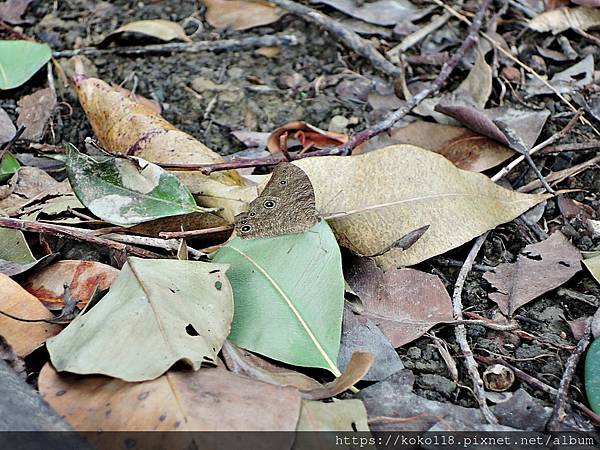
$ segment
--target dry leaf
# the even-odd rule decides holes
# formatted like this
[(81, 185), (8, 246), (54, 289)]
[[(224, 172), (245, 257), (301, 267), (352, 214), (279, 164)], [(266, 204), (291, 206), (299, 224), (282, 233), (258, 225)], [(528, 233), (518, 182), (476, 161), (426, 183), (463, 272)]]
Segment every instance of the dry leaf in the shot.
[[(390, 143), (415, 145), (442, 155), (454, 163), (458, 168), (475, 172), (482, 172), (499, 164), (514, 155), (514, 152), (507, 147), (487, 137), (465, 128), (422, 121), (416, 121), (402, 128), (393, 128), (390, 133)], [(353, 154), (363, 153), (359, 148)]]
[(555, 34), (561, 33), (569, 29), (580, 30), (586, 30), (600, 26), (600, 9), (581, 7), (576, 7), (572, 8), (561, 8), (547, 11), (531, 19), (528, 24), (529, 28), (539, 32), (551, 32)]
[(155, 114), (159, 115), (161, 112), (161, 105), (154, 101), (142, 96), (138, 94), (135, 94), (129, 90), (121, 86), (117, 85), (112, 85), (113, 89), (121, 93), (129, 98), (134, 101), (142, 104), (150, 110)]
[(304, 151), (313, 148), (320, 149), (333, 146), (338, 146), (346, 143), (349, 139), (347, 135), (330, 131), (325, 131), (307, 123), (300, 121), (295, 121), (278, 128), (269, 135), (266, 145), (268, 150), (272, 153), (278, 153), (284, 150), (288, 149), (288, 141), (293, 140), (298, 141)]
[(346, 157), (337, 156), (302, 159), (294, 163), (307, 172), (315, 191), (317, 208), (324, 217), (334, 213), (362, 212), (328, 220), (341, 244), (359, 254), (367, 255), (376, 254), (410, 232), (427, 225), (431, 226), (416, 243), (405, 251), (395, 248), (376, 258), (377, 264), (385, 270), (393, 267), (413, 265), (461, 245), (495, 226), (512, 220), (547, 197), (543, 195), (522, 195), (497, 186), (483, 175), (458, 169), (443, 156), (409, 145), (395, 145), (361, 155)]
[(22, 287), (35, 296), (50, 310), (61, 310), (64, 305), (64, 284), (68, 286), (72, 297), (78, 300), (78, 308), (83, 308), (91, 298), (96, 290), (107, 290), (119, 274), (118, 270), (108, 265), (93, 261), (63, 260), (48, 266), (29, 277)]
[(131, 22), (123, 25), (108, 35), (103, 41), (100, 46), (104, 46), (108, 44), (126, 33), (134, 33), (152, 37), (165, 42), (171, 41), (176, 39), (188, 42), (191, 42), (191, 38), (187, 36), (182, 26), (175, 22), (161, 19), (155, 19), (151, 20), (143, 20)]
[(424, 16), (428, 11), (419, 9), (407, 0), (377, 0), (373, 2), (363, 2), (355, 0), (313, 0), (313, 3), (319, 3), (326, 4), (343, 12), (348, 15), (369, 23), (386, 26), (393, 25), (400, 22), (416, 20)]
[(561, 232), (556, 232), (544, 241), (526, 246), (519, 255), (515, 263), (507, 263), (501, 264), (491, 271), (485, 273), (484, 277), (498, 292), (490, 294), (489, 298), (496, 303), (503, 314), (511, 316), (516, 309), (545, 293), (563, 284), (581, 269), (581, 254), (577, 248), (573, 246)]
[(38, 142), (43, 138), (48, 123), (53, 113), (57, 101), (56, 96), (53, 90), (49, 88), (45, 88), (37, 91), (32, 94), (25, 96), (19, 100), (18, 105), (20, 109), (19, 115), (17, 119), (17, 127), (25, 126), (26, 128), (21, 138), (36, 142)]
[[(294, 431), (300, 412), (301, 398), (297, 390), (252, 380), (218, 368), (204, 369), (197, 372), (183, 372), (171, 371), (155, 380), (138, 383), (130, 383), (102, 376), (90, 376), (84, 377), (65, 374), (59, 375), (50, 364), (46, 364), (40, 373), (39, 388), (46, 401), (78, 431), (272, 431)], [(290, 445), (294, 437), (293, 433), (287, 433)], [(161, 439), (153, 434), (151, 439)], [(185, 445), (177, 448), (189, 448)]]
[(203, 0), (207, 8), (206, 17), (207, 22), (212, 26), (216, 28), (229, 28), (238, 31), (269, 24), (278, 21), (286, 12), (265, 1), (259, 0), (246, 1), (240, 0)]
[[(24, 357), (40, 346), (49, 338), (57, 334), (62, 328), (61, 326), (40, 322), (23, 322), (0, 314), (0, 334), (13, 348), (20, 357)], [(0, 310), (23, 319), (50, 319), (54, 317), (39, 301), (6, 275), (0, 274)]]
[(294, 448), (303, 449), (314, 448), (326, 448), (325, 442), (318, 442), (321, 433), (314, 433), (317, 432), (336, 431), (355, 432), (363, 432), (360, 437), (364, 437), (364, 433), (369, 431), (367, 419), (367, 412), (361, 400), (356, 399), (340, 400), (335, 399), (329, 403), (303, 400), (297, 431), (309, 431), (313, 433), (298, 433), (297, 441)]
[[(77, 77), (76, 85), (79, 98), (97, 137), (103, 146), (112, 152), (137, 156), (154, 163), (219, 163), (224, 162), (222, 157), (191, 136), (179, 130), (144, 105), (135, 102), (115, 90), (101, 80), (91, 78)], [(229, 221), (233, 222), (233, 216), (244, 209), (246, 203), (256, 197), (257, 192), (255, 186), (244, 187), (239, 175), (234, 171), (223, 171), (207, 176), (198, 171), (177, 173), (178, 177), (195, 193), (201, 194), (200, 203), (204, 206), (225, 208), (219, 214)]]
[(373, 321), (390, 340), (394, 347), (399, 347), (421, 336), (437, 323), (453, 320), (452, 302), (442, 282), (437, 276), (411, 269), (397, 269), (393, 268), (383, 273), (370, 258), (354, 256), (345, 267), (345, 280), (362, 302), (363, 308), (361, 315)]
[(3, 144), (12, 140), (16, 134), (16, 128), (12, 122), (12, 121), (4, 109), (0, 108), (0, 144)]
[(594, 58), (591, 53), (586, 58), (572, 66), (560, 72), (554, 74), (548, 82), (554, 89), (552, 89), (537, 78), (532, 78), (528, 83), (526, 91), (526, 97), (531, 97), (537, 95), (551, 94), (556, 91), (560, 93), (573, 93), (573, 91), (581, 89), (594, 81)]
[(0, 3), (0, 19), (8, 23), (13, 24), (18, 24), (23, 23), (22, 17), (32, 0), (7, 0), (7, 1)]

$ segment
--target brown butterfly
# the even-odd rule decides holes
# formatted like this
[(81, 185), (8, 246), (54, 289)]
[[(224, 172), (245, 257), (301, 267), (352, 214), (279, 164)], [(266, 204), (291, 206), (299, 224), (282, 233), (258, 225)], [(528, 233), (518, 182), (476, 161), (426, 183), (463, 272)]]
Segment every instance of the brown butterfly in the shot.
[(241, 239), (264, 238), (287, 234), (297, 234), (305, 231), (317, 223), (319, 219), (315, 204), (315, 197), (314, 190), (309, 178), (301, 168), (289, 163), (280, 163), (274, 169), (270, 179), (262, 193), (249, 204), (248, 212), (239, 214), (235, 218), (235, 228)]

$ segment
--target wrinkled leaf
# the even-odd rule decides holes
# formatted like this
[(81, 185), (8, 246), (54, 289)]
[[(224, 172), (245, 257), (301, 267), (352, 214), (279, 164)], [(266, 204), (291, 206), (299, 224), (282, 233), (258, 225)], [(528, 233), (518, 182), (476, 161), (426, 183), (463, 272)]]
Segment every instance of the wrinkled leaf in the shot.
[[(197, 372), (171, 371), (155, 380), (138, 383), (129, 383), (116, 379), (98, 376), (81, 377), (69, 374), (59, 374), (47, 363), (40, 373), (39, 388), (46, 401), (78, 431), (273, 431), (294, 431), (300, 413), (301, 401), (298, 391), (252, 380), (218, 368), (207, 368)], [(194, 435), (189, 446), (177, 440), (175, 445), (164, 444), (161, 448), (198, 448), (198, 435)], [(162, 438), (155, 434), (149, 433), (151, 441), (137, 447), (148, 448)], [(293, 433), (283, 433), (289, 449), (294, 437)], [(250, 437), (247, 433), (244, 438), (247, 444)], [(205, 448), (218, 448), (209, 443)], [(112, 445), (97, 448), (116, 448)], [(171, 436), (178, 433), (166, 433)], [(286, 448), (284, 441), (281, 448)]]
[(191, 193), (175, 176), (156, 165), (135, 157), (130, 159), (109, 157), (95, 159), (81, 153), (69, 143), (67, 155), (67, 173), (73, 190), (81, 202), (94, 214), (104, 220), (113, 224), (127, 226), (164, 217), (189, 213), (197, 211), (211, 212), (215, 209), (198, 207)]
[(304, 159), (294, 162), (307, 173), (315, 190), (317, 210), (324, 216), (353, 212), (355, 213), (328, 220), (341, 244), (359, 254), (368, 255), (376, 254), (407, 234), (426, 225), (430, 226), (423, 236), (406, 251), (395, 248), (376, 258), (378, 265), (384, 269), (415, 264), (456, 247), (500, 224), (512, 220), (547, 197), (543, 195), (524, 195), (499, 187), (483, 175), (458, 169), (443, 156), (409, 145), (395, 145), (361, 155), (346, 157), (336, 156)]
[(276, 7), (265, 1), (259, 0), (246, 1), (240, 0), (203, 0), (207, 8), (206, 17), (207, 22), (212, 26), (216, 28), (230, 28), (237, 31), (245, 30), (251, 28), (270, 24), (279, 20), (286, 12)]
[(14, 156), (10, 153), (5, 153), (0, 162), (0, 183), (3, 183), (12, 177), (16, 173), (18, 172), (21, 166)]
[(354, 256), (345, 267), (346, 281), (362, 302), (363, 308), (360, 315), (373, 321), (390, 340), (394, 347), (399, 347), (421, 336), (437, 323), (453, 320), (452, 302), (442, 282), (437, 276), (411, 269), (390, 269), (383, 273), (371, 259)]
[(531, 19), (528, 24), (529, 28), (539, 32), (551, 32), (554, 34), (558, 34), (569, 29), (580, 30), (584, 31), (588, 29), (595, 28), (600, 26), (600, 9), (595, 8), (576, 7), (572, 8), (561, 8), (547, 11)]
[(191, 365), (194, 370), (198, 370), (203, 362), (215, 363), (221, 346), (229, 332), (233, 310), (232, 289), (224, 273), (227, 269), (227, 265), (188, 261), (166, 260), (147, 260), (130, 257), (107, 295), (89, 311), (73, 320), (65, 330), (47, 344), (52, 363), (57, 370), (85, 374), (104, 374), (128, 381), (140, 381), (153, 379), (163, 374), (175, 362), (182, 360)]
[(507, 263), (501, 264), (494, 269), (485, 273), (484, 277), (498, 292), (489, 294), (489, 298), (496, 303), (504, 315), (512, 315), (517, 309), (530, 301), (551, 290), (562, 285), (581, 269), (581, 253), (561, 232), (556, 232), (543, 242), (528, 245), (522, 250), (515, 263)]
[(302, 234), (284, 235), (272, 238), (242, 240), (238, 237), (226, 244), (214, 257), (214, 262), (231, 264), (227, 275), (235, 292), (235, 313), (229, 339), (239, 346), (266, 356), (294, 365), (327, 369), (337, 376), (339, 372), (335, 364), (339, 352), (344, 295), (344, 285), (339, 247), (326, 221), (321, 221)]
[(23, 139), (38, 142), (43, 138), (48, 123), (53, 114), (57, 101), (55, 92), (50, 88), (37, 90), (37, 91), (20, 99), (18, 103), (19, 109), (19, 115), (17, 119), (17, 125), (19, 128), (24, 126), (25, 130), (21, 137)]
[[(49, 338), (55, 335), (61, 330), (62, 326), (39, 322), (23, 322), (0, 314), (0, 334), (13, 348), (20, 357), (24, 357), (40, 346)], [(0, 310), (23, 319), (50, 319), (54, 317), (39, 301), (6, 275), (0, 274)]]
[(31, 78), (51, 57), (52, 51), (48, 45), (24, 40), (0, 40), (0, 89), (6, 90), (20, 86)]
[(155, 19), (151, 20), (141, 20), (128, 23), (121, 26), (107, 36), (101, 44), (106, 45), (126, 33), (130, 33), (139, 34), (152, 37), (166, 42), (171, 41), (176, 39), (184, 41), (191, 42), (191, 40), (186, 34), (182, 26), (175, 22), (161, 19)]
[(585, 385), (587, 397), (592, 410), (598, 414), (600, 414), (600, 338), (596, 338), (589, 347), (586, 354), (585, 369)]
[(108, 289), (119, 274), (118, 270), (110, 266), (94, 261), (62, 260), (48, 266), (30, 276), (22, 286), (52, 311), (64, 308), (64, 284), (68, 286), (72, 297), (78, 301), (78, 307), (82, 309), (92, 297), (95, 291)]

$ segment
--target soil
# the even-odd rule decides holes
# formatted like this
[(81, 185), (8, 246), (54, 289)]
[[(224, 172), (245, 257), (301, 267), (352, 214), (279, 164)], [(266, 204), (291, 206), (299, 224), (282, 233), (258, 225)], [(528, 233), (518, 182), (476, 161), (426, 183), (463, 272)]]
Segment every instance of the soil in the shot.
[[(53, 2), (35, 2), (27, 12), (32, 24), (22, 26), (25, 33), (50, 44), (54, 50), (72, 49), (77, 45), (94, 45), (120, 24), (141, 19), (161, 18), (180, 22), (189, 17), (200, 20), (200, 30), (194, 39), (205, 40), (283, 33), (297, 36), (301, 45), (284, 48), (274, 59), (262, 56), (251, 50), (131, 57), (107, 56), (91, 58), (100, 79), (117, 84), (124, 82), (126, 87), (161, 104), (165, 118), (224, 156), (247, 148), (230, 133), (237, 130), (270, 131), (290, 121), (303, 120), (326, 130), (334, 116), (343, 116), (350, 121), (348, 132), (362, 129), (385, 114), (385, 110), (374, 110), (365, 99), (362, 81), (366, 76), (388, 87), (390, 83), (359, 57), (354, 55), (317, 27), (289, 14), (276, 24), (244, 32), (216, 31), (204, 21), (202, 2), (173, 0), (160, 2), (116, 1), (107, 17), (95, 12), (96, 1), (58, 1), (58, 10), (53, 10)], [(474, 353), (485, 356), (501, 355), (512, 364), (552, 386), (558, 387), (566, 361), (577, 342), (565, 321), (592, 315), (600, 304), (600, 288), (586, 271), (582, 271), (560, 289), (551, 292), (519, 309), (520, 327), (535, 337), (530, 341), (510, 334), (505, 339), (479, 326), (468, 326), (468, 335)], [(416, 374), (416, 393), (428, 398), (476, 408), (473, 395), (453, 382), (444, 362), (429, 338), (424, 337), (398, 350), (404, 365)], [(79, 146), (92, 131), (72, 91), (64, 88), (61, 100), (64, 105), (55, 116), (51, 134), (45, 141), (56, 144), (72, 142)], [(531, 241), (526, 227), (517, 227), (514, 222), (497, 228), (489, 236), (477, 261), (491, 265), (514, 261), (519, 251)], [(561, 215), (554, 198), (547, 202), (543, 218), (551, 230), (562, 230), (583, 251), (600, 251), (600, 240), (589, 237), (581, 221), (568, 222)], [(596, 218), (600, 217), (600, 170), (588, 170), (561, 183), (558, 187), (570, 191), (567, 196), (592, 207)], [(468, 278), (463, 296), (464, 309), (488, 316), (495, 306), (486, 296), (493, 289), (475, 269)], [(550, 109), (553, 113), (539, 140), (561, 129), (570, 118), (563, 104), (550, 95), (533, 101)], [(567, 152), (535, 158), (547, 170), (560, 170), (589, 159), (589, 152)], [(45, 76), (39, 75), (24, 87), (0, 93), (0, 105), (15, 119), (16, 100), (45, 84)], [(451, 293), (459, 269), (433, 259), (416, 268), (440, 275)], [(536, 45), (542, 45), (542, 37), (527, 32), (520, 56), (529, 62)], [(449, 343), (452, 355), (460, 355), (451, 326), (436, 328), (436, 335)], [(585, 127), (578, 127), (562, 143), (591, 141), (595, 138)], [(579, 57), (593, 51), (598, 58), (600, 52), (583, 39), (572, 38)], [(581, 367), (574, 379), (572, 392), (576, 400), (585, 402)], [(416, 66), (412, 78), (432, 79), (440, 67)], [(526, 384), (521, 385), (546, 406), (553, 406), (553, 400), (545, 393)], [(523, 168), (510, 177), (512, 184), (533, 180), (532, 174)], [(444, 256), (462, 262), (469, 249), (469, 244)], [(449, 87), (456, 86), (466, 74), (464, 67), (454, 74)], [(519, 100), (508, 91), (503, 104), (519, 107)], [(490, 106), (498, 105), (499, 86), (495, 85)], [(470, 379), (459, 359), (460, 380)], [(573, 292), (590, 296), (594, 305), (584, 302)], [(515, 35), (508, 24), (505, 29), (507, 39)], [(197, 25), (191, 22), (185, 29), (191, 33)], [(439, 39), (456, 40), (439, 32)]]

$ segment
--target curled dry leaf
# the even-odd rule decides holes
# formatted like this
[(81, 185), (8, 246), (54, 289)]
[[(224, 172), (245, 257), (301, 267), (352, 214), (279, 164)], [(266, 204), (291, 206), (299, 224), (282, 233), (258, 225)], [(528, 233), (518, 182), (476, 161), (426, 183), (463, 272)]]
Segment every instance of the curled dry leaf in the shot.
[(395, 145), (361, 155), (346, 157), (337, 156), (302, 159), (293, 163), (306, 171), (314, 188), (317, 208), (324, 217), (335, 214), (337, 218), (328, 219), (341, 244), (358, 254), (372, 255), (391, 245), (406, 234), (426, 225), (430, 226), (423, 236), (407, 250), (393, 249), (374, 259), (384, 271), (392, 267), (413, 265), (461, 245), (497, 225), (512, 220), (547, 197), (543, 195), (524, 195), (499, 187), (483, 175), (458, 169), (449, 161), (440, 155), (409, 145)]
[[(416, 121), (402, 128), (393, 128), (389, 134), (390, 140), (389, 144), (410, 144), (441, 154), (455, 164), (458, 168), (475, 172), (482, 172), (498, 165), (512, 156), (514, 152), (507, 147), (485, 136), (479, 134), (466, 128), (421, 121)], [(352, 154), (359, 154), (363, 153), (360, 146)]]
[(299, 121), (295, 121), (287, 124), (277, 129), (270, 134), (267, 140), (267, 149), (272, 153), (277, 153), (288, 149), (289, 141), (293, 139), (299, 142), (302, 147), (302, 153), (312, 148), (318, 149), (345, 144), (349, 139), (347, 135), (330, 131), (325, 131), (318, 128), (305, 122)]
[(49, 121), (53, 114), (57, 101), (55, 92), (50, 88), (45, 88), (37, 91), (20, 99), (18, 103), (19, 109), (19, 115), (17, 119), (17, 127), (25, 126), (25, 130), (20, 138), (38, 142), (43, 138)]
[(437, 323), (453, 320), (452, 302), (442, 282), (437, 276), (411, 269), (400, 269), (392, 268), (385, 272), (381, 271), (371, 259), (353, 256), (345, 268), (345, 277), (348, 284), (361, 300), (363, 307), (361, 315), (373, 321), (390, 340), (394, 347), (399, 347), (421, 336)]
[(269, 24), (278, 21), (286, 12), (263, 0), (253, 0), (249, 1), (237, 0), (203, 0), (207, 8), (206, 17), (207, 22), (212, 26), (216, 28), (229, 28), (238, 31)]
[[(24, 357), (40, 346), (49, 338), (60, 332), (62, 326), (50, 324), (43, 322), (23, 322), (0, 314), (0, 333), (20, 357)], [(4, 274), (0, 274), (0, 309), (2, 311), (23, 319), (51, 319), (55, 317), (43, 306), (41, 302)]]
[(104, 46), (119, 38), (126, 33), (130, 33), (147, 36), (166, 42), (174, 40), (180, 40), (190, 42), (192, 41), (186, 34), (182, 26), (175, 22), (161, 19), (155, 19), (151, 20), (143, 20), (131, 22), (123, 25), (108, 35), (99, 46)]
[[(222, 157), (191, 136), (179, 130), (147, 107), (128, 98), (101, 80), (79, 76), (76, 80), (77, 93), (94, 131), (103, 146), (112, 152), (137, 156), (154, 163), (177, 163), (181, 164), (216, 163), (224, 162)], [(192, 193), (199, 194), (202, 206), (225, 208), (219, 214), (232, 223), (235, 214), (242, 212), (246, 203), (250, 201), (257, 195), (255, 186), (244, 187), (241, 179), (235, 171), (222, 171), (206, 176), (199, 171), (179, 173), (178, 177), (188, 186)]]
[(52, 261), (58, 254), (50, 254), (38, 259), (34, 257), (29, 248), (22, 232), (18, 230), (4, 228), (0, 228), (0, 241), (2, 245), (0, 248), (0, 272), (11, 277), (21, 274), (35, 267), (42, 267)]
[[(294, 431), (301, 409), (301, 397), (297, 390), (260, 382), (217, 368), (207, 368), (197, 372), (185, 372), (171, 371), (157, 379), (140, 383), (129, 383), (116, 379), (98, 376), (81, 377), (68, 374), (58, 374), (50, 364), (46, 364), (40, 373), (39, 388), (46, 401), (77, 431), (270, 431)], [(182, 443), (180, 438), (176, 445), (168, 445), (168, 439), (178, 433), (165, 433), (160, 448), (191, 448), (198, 444), (198, 436), (189, 436), (191, 447)], [(294, 433), (282, 433), (287, 441), (275, 448), (289, 448), (294, 438)], [(140, 448), (152, 448), (161, 437), (149, 432), (150, 440)], [(266, 447), (249, 445), (252, 436), (246, 435), (245, 441), (252, 449)], [(202, 448), (217, 448), (206, 441)], [(97, 448), (116, 448), (104, 445)], [(103, 433), (96, 433), (99, 440)]]
[(528, 24), (529, 28), (539, 32), (551, 32), (555, 34), (561, 33), (569, 29), (580, 30), (584, 31), (588, 29), (595, 28), (600, 26), (600, 9), (595, 8), (577, 7), (572, 8), (561, 8), (547, 11), (531, 19)]
[(119, 274), (118, 270), (108, 265), (93, 261), (61, 260), (42, 269), (29, 277), (23, 285), (25, 289), (40, 300), (49, 310), (61, 310), (64, 306), (64, 285), (66, 284), (69, 288), (71, 296), (78, 300), (78, 308), (83, 308), (92, 297), (95, 291), (108, 289)]
[(489, 298), (497, 304), (501, 312), (506, 315), (513, 315), (515, 310), (545, 293), (560, 286), (581, 269), (581, 253), (561, 232), (556, 232), (544, 241), (526, 246), (519, 255), (516, 262), (500, 264), (495, 269), (484, 274), (484, 279), (490, 283), (498, 292), (490, 294)]
[(142, 381), (156, 378), (165, 373), (174, 362), (182, 360), (198, 370), (203, 362), (216, 363), (218, 352), (229, 332), (233, 313), (233, 294), (225, 272), (228, 266), (194, 261), (160, 260), (129, 258), (108, 293), (90, 310), (74, 319), (61, 333), (47, 344), (52, 363), (58, 370), (84, 374), (105, 374), (128, 381)]

